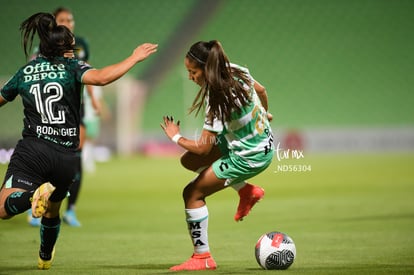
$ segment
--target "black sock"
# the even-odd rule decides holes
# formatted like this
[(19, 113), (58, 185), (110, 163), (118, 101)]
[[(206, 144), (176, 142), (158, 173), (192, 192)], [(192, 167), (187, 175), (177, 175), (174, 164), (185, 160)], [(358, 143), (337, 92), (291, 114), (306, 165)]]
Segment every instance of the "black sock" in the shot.
[(40, 231), (40, 238), (41, 242), (40, 245), (39, 256), (44, 260), (50, 260), (52, 256), (52, 252), (56, 242), (59, 234), (61, 221), (59, 216), (58, 216), (54, 218), (50, 218), (42, 217)]
[(4, 205), (6, 211), (9, 216), (13, 216), (24, 212), (28, 210), (31, 206), (31, 198), (33, 195), (34, 191), (28, 191), (22, 192), (18, 191), (20, 192), (15, 192), (9, 195), (6, 199)]
[[(69, 194), (70, 194), (68, 198), (67, 210), (71, 210), (75, 205), (79, 195), (79, 193), (81, 186), (82, 177), (83, 171), (82, 166), (81, 164), (78, 168), (78, 171), (76, 175), (75, 180), (72, 184), (69, 189)], [(83, 159), (81, 159), (80, 164), (82, 160)]]

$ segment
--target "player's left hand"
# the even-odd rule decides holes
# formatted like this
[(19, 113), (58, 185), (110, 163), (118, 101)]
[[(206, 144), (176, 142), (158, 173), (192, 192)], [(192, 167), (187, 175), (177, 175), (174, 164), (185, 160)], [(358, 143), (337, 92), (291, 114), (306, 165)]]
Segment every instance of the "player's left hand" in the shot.
[(159, 125), (161, 126), (162, 130), (163, 129), (165, 133), (170, 139), (180, 132), (180, 126), (179, 128), (180, 122), (181, 121), (174, 122), (174, 118), (171, 116), (165, 116), (163, 117), (164, 123)]
[(157, 51), (158, 44), (146, 43), (143, 44), (138, 46), (133, 52), (132, 57), (135, 59), (137, 63), (144, 60), (145, 59), (149, 56)]

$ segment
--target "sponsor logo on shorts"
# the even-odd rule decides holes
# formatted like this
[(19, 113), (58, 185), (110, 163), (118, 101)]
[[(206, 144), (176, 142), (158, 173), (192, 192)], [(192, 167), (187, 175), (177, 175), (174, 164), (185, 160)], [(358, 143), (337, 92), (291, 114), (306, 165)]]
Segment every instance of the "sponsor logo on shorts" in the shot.
[(23, 183), (22, 184), (32, 187), (30, 186), (33, 186), (33, 183), (26, 180), (21, 179), (17, 179), (18, 184), (19, 183)]

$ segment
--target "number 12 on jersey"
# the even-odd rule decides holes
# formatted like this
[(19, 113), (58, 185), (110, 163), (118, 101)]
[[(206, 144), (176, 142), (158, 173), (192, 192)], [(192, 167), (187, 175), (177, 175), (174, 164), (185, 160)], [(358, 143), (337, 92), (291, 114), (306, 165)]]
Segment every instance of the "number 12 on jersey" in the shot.
[(58, 110), (57, 112), (53, 112), (53, 104), (59, 101), (63, 96), (63, 88), (59, 83), (55, 82), (50, 82), (45, 85), (42, 90), (39, 83), (31, 85), (29, 92), (34, 95), (36, 107), (37, 111), (41, 116), (42, 123), (53, 124), (61, 124), (65, 123), (65, 112), (62, 110)]

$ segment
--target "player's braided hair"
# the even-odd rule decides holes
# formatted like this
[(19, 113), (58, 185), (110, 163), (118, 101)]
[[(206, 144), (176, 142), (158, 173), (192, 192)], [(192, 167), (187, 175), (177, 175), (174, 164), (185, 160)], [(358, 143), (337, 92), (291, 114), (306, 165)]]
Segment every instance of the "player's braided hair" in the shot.
[(71, 31), (64, 26), (58, 26), (53, 15), (49, 13), (36, 13), (28, 18), (21, 24), (20, 29), (23, 39), (23, 46), (26, 57), (28, 56), (33, 44), (34, 35), (37, 33), (40, 40), (39, 51), (43, 56), (48, 57), (63, 56), (64, 53), (73, 50), (74, 44), (74, 36)]
[(208, 42), (201, 41), (192, 45), (186, 57), (193, 61), (204, 71), (205, 81), (197, 95), (190, 110), (190, 113), (196, 110), (196, 116), (203, 106), (204, 101), (208, 98), (208, 106), (207, 122), (212, 123), (214, 119), (218, 119), (224, 122), (230, 120), (232, 111), (236, 111), (240, 112), (242, 107), (246, 105), (251, 101), (250, 94), (246, 85), (251, 86), (252, 84), (245, 72), (237, 68), (231, 67), (228, 59), (219, 41), (213, 40)]

